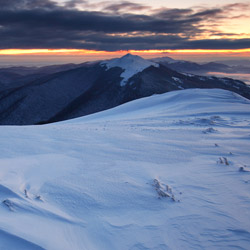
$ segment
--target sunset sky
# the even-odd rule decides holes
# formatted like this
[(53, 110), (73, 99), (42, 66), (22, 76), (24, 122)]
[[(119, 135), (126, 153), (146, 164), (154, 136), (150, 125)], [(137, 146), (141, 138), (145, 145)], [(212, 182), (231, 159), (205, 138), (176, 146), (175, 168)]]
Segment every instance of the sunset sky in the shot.
[(17, 64), (46, 64), (72, 62), (80, 62), (88, 60), (95, 60), (120, 56), (129, 51), (147, 58), (163, 56), (169, 56), (174, 58), (198, 61), (205, 61), (229, 58), (239, 58), (250, 59), (250, 1), (224, 0), (177, 0), (173, 1), (167, 0), (146, 0), (128, 1), (72, 0), (68, 1), (64, 0), (0, 0), (0, 65)]

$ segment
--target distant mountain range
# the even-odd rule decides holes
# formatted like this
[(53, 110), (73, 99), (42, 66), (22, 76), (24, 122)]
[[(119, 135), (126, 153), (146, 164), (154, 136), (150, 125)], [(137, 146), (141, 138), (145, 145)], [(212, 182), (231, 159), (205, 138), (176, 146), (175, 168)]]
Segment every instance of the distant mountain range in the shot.
[(189, 61), (175, 60), (169, 57), (159, 57), (161, 58), (150, 59), (154, 62), (160, 63), (172, 69), (177, 71), (182, 72), (197, 74), (205, 74), (211, 72), (218, 72), (234, 74), (250, 74), (250, 60), (242, 60), (224, 61), (210, 62), (201, 64)]
[(230, 66), (236, 66), (241, 67), (241, 66), (250, 68), (250, 60), (244, 59), (246, 60), (242, 59), (241, 60), (237, 59), (239, 60), (226, 60), (214, 61), (218, 63), (223, 64)]
[(79, 64), (75, 64), (71, 63), (71, 64), (56, 65), (39, 67), (27, 67), (17, 66), (0, 68), (0, 91), (6, 89), (21, 86), (31, 81), (42, 77), (46, 75), (64, 71), (80, 67), (86, 64), (87, 63)]
[(191, 88), (219, 88), (232, 91), (250, 99), (250, 88), (244, 82), (227, 78), (208, 77), (195, 75), (188, 73), (180, 73), (176, 71), (188, 72), (188, 68), (202, 68), (206, 67), (211, 69), (216, 66), (212, 63), (205, 65), (200, 65), (195, 63), (180, 61), (176, 61), (170, 58), (160, 58), (152, 60), (146, 60), (138, 56), (128, 54), (123, 57), (106, 61), (78, 64), (71, 64), (38, 68), (14, 67), (10, 68), (0, 69), (0, 124), (11, 125), (44, 124), (78, 117), (90, 114), (111, 108), (130, 101), (155, 94), (165, 93), (174, 90), (179, 90)]

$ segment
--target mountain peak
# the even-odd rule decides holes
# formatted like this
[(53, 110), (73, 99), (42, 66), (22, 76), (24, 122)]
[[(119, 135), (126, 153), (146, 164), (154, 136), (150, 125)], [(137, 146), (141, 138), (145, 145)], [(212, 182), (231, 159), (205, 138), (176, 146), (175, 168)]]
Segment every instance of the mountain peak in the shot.
[(121, 57), (120, 59), (130, 59), (135, 58), (133, 59), (138, 58), (139, 58), (144, 60), (146, 60), (141, 57), (137, 55), (134, 55), (130, 53), (127, 53), (127, 54)]
[(120, 82), (121, 86), (125, 86), (130, 78), (134, 75), (138, 73), (151, 66), (158, 67), (159, 67), (159, 64), (146, 60), (143, 58), (139, 56), (128, 53), (120, 58), (113, 59), (108, 61), (104, 61), (101, 65), (106, 65), (107, 69), (109, 69), (115, 67), (119, 67), (123, 69), (121, 76), (124, 79)]
[(135, 56), (130, 53), (127, 53), (127, 54), (122, 57), (130, 57)]
[(130, 63), (132, 62), (143, 63), (147, 62), (148, 64), (149, 61), (137, 55), (134, 55), (129, 53), (125, 55), (119, 58), (118, 57), (119, 62), (130, 62)]

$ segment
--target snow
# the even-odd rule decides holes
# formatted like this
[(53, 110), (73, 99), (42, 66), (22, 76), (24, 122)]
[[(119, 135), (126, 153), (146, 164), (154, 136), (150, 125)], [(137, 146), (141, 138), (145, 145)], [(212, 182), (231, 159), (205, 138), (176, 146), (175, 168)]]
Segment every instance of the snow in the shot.
[(127, 249), (249, 249), (250, 241), (250, 164), (250, 101), (229, 91), (214, 89), (207, 90), (190, 89), (156, 95), (131, 102), (107, 111), (76, 119), (54, 124), (39, 126), (1, 126), (0, 133), (0, 249), (49, 249), (54, 250), (72, 249), (76, 250), (93, 249)]
[(186, 61), (181, 60), (176, 60), (172, 58), (168, 57), (160, 57), (158, 58), (151, 59), (151, 61), (160, 63), (164, 63), (164, 62), (169, 64), (182, 63)]
[(173, 80), (177, 82), (182, 84), (184, 82), (182, 80), (176, 77), (172, 77)]
[(123, 78), (120, 84), (121, 86), (125, 86), (130, 78), (136, 74), (151, 66), (158, 67), (159, 67), (159, 64), (152, 62), (151, 62), (140, 57), (135, 55), (128, 54), (124, 56), (123, 57), (114, 59), (107, 61), (102, 62), (101, 65), (105, 65), (108, 69), (115, 67), (119, 67), (123, 69), (124, 70), (121, 75), (122, 79)]
[(206, 81), (208, 79), (205, 77), (199, 76), (199, 79), (203, 81)]
[(190, 73), (183, 73), (181, 74), (185, 75), (189, 77), (195, 77), (195, 75)]

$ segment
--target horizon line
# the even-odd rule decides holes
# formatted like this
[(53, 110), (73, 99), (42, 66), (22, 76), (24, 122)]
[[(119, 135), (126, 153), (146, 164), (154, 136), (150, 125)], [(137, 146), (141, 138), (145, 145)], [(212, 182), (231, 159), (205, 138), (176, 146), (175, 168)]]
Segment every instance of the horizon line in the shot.
[(88, 55), (92, 54), (99, 55), (97, 54), (103, 55), (122, 54), (127, 53), (146, 54), (150, 55), (151, 54), (172, 54), (170, 53), (177, 54), (213, 54), (225, 54), (236, 53), (234, 54), (249, 53), (250, 56), (250, 48), (238, 49), (166, 49), (158, 50), (154, 49), (150, 50), (124, 50), (112, 51), (98, 50), (76, 49), (67, 49), (63, 48), (61, 49), (0, 49), (0, 55), (14, 56), (21, 55)]

